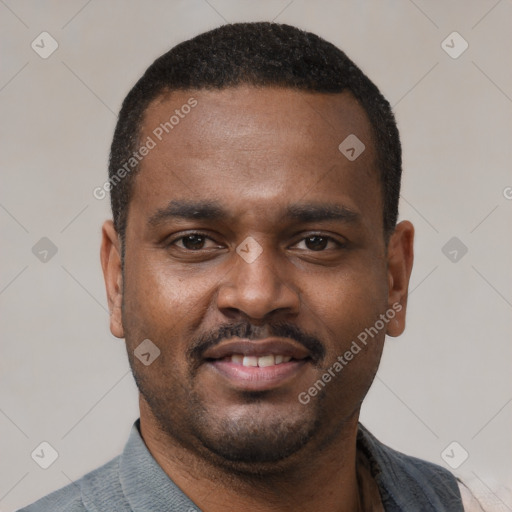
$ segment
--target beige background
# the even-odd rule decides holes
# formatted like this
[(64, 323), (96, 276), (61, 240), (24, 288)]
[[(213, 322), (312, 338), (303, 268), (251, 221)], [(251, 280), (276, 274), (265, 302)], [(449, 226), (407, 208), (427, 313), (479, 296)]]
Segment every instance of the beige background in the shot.
[[(394, 106), (403, 140), (405, 173), (400, 217), (412, 220), (417, 230), (416, 261), (412, 279), (408, 329), (400, 339), (389, 339), (381, 368), (364, 406), (361, 420), (382, 440), (393, 447), (448, 467), (440, 454), (453, 440), (460, 444), (450, 454), (455, 461), (466, 450), (470, 457), (456, 470), (492, 494), (502, 510), (512, 510), (512, 504), (497, 487), (512, 482), (511, 308), (512, 118), (512, 1), (449, 1), (238, 1), (228, 0), (152, 1), (0, 1), (1, 70), (0, 75), (1, 165), (0, 214), (2, 263), (0, 273), (1, 338), (0, 377), (0, 511), (10, 511), (74, 480), (119, 453), (137, 414), (136, 389), (129, 371), (123, 342), (111, 337), (98, 255), (101, 222), (109, 215), (108, 200), (96, 200), (91, 191), (105, 182), (109, 146), (121, 100), (146, 67), (172, 45), (225, 22), (271, 20), (293, 24), (317, 33), (345, 50), (379, 86)], [(41, 441), (48, 441), (60, 455), (53, 465), (43, 471), (30, 456)], [(30, 46), (42, 31), (50, 33), (60, 47), (44, 60)], [(457, 60), (449, 56), (440, 44), (456, 30), (470, 46)], [(45, 236), (59, 249), (46, 263), (37, 259), (31, 248)], [(464, 243), (469, 252), (454, 263), (441, 250), (454, 236)], [(460, 48), (460, 39), (449, 45)]]

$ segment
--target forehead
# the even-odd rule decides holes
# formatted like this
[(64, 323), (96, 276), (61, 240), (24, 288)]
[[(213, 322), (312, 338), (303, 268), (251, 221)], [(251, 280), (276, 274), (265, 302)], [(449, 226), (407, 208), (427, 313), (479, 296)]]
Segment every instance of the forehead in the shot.
[[(141, 143), (153, 146), (140, 163), (132, 197), (133, 206), (150, 214), (151, 208), (158, 209), (173, 200), (202, 198), (218, 202), (226, 201), (225, 208), (245, 206), (268, 213), (286, 200), (306, 199), (315, 201), (343, 199), (342, 204), (357, 210), (379, 209), (382, 202), (370, 124), (363, 109), (351, 94), (319, 94), (280, 88), (260, 88), (244, 86), (220, 90), (198, 90), (176, 91), (160, 96), (149, 105), (142, 122)], [(351, 158), (363, 149), (356, 159)]]

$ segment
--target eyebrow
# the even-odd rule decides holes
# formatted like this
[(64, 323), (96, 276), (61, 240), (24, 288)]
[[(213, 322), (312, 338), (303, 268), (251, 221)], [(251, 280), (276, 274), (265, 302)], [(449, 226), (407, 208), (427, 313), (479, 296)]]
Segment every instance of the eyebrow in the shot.
[(169, 219), (176, 218), (195, 220), (202, 220), (206, 219), (213, 220), (220, 220), (224, 219), (229, 215), (220, 206), (218, 202), (214, 201), (200, 201), (172, 200), (166, 207), (158, 210), (150, 217), (148, 222), (150, 225), (155, 226)]
[(361, 215), (357, 212), (345, 206), (336, 204), (314, 203), (308, 203), (304, 204), (290, 205), (287, 209), (287, 216), (303, 223), (329, 220), (333, 220), (351, 223), (358, 223), (361, 219)]
[[(170, 219), (177, 218), (191, 220), (226, 220), (229, 216), (227, 211), (223, 209), (217, 201), (204, 201), (172, 200), (166, 207), (159, 209), (149, 218), (148, 223), (154, 227)], [(289, 205), (283, 219), (292, 219), (296, 221), (305, 223), (329, 220), (334, 220), (349, 223), (358, 223), (361, 219), (361, 215), (357, 212), (345, 206), (336, 204), (314, 203), (305, 203), (299, 204)]]

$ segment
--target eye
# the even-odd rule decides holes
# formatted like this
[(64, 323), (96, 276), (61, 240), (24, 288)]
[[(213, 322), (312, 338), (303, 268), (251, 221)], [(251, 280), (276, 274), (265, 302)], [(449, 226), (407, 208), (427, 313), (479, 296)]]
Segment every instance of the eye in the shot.
[(296, 246), (300, 249), (305, 249), (318, 252), (323, 251), (328, 248), (339, 248), (343, 245), (338, 242), (331, 237), (320, 235), (310, 235), (299, 242)]
[(175, 245), (180, 248), (192, 251), (198, 251), (205, 248), (205, 246), (209, 240), (215, 247), (219, 246), (215, 242), (205, 235), (200, 233), (190, 233), (174, 240), (170, 245)]

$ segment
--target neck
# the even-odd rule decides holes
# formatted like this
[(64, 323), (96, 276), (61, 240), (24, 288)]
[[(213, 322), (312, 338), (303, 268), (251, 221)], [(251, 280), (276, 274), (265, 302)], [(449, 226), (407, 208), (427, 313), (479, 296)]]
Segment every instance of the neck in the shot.
[(313, 445), (313, 440), (289, 461), (273, 464), (272, 469), (259, 467), (257, 471), (249, 472), (215, 462), (213, 457), (206, 457), (190, 447), (185, 447), (163, 431), (147, 409), (141, 407), (141, 434), (151, 454), (170, 478), (204, 512), (238, 512), (242, 510), (261, 512), (323, 510), (337, 512), (353, 512), (359, 510), (359, 493), (356, 472), (356, 444), (358, 413), (321, 444)]

